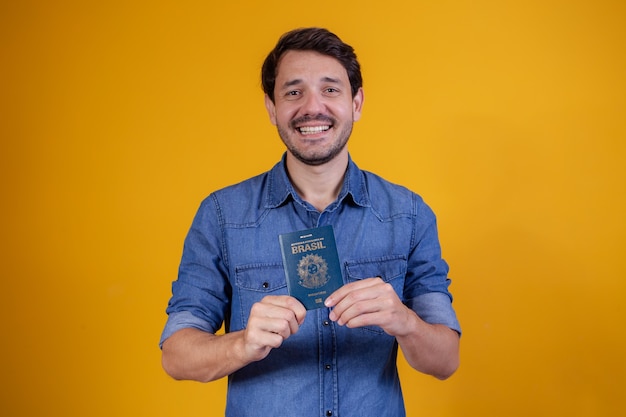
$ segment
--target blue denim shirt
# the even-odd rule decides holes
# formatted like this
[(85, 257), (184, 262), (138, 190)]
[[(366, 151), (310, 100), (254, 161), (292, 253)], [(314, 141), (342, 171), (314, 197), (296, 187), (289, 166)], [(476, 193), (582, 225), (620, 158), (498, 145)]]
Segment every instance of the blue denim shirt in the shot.
[[(350, 159), (340, 196), (321, 213), (298, 196), (287, 177), (284, 158), (269, 172), (213, 193), (202, 202), (186, 239), (178, 279), (172, 286), (173, 295), (167, 309), (169, 317), (161, 338), (161, 343), (177, 330), (188, 327), (215, 333), (224, 323), (227, 332), (245, 329), (252, 305), (267, 295), (287, 294), (278, 234), (332, 224), (345, 282), (377, 276), (391, 284), (403, 302), (427, 322), (444, 324), (460, 333), (460, 327), (451, 304), (447, 265), (441, 256), (434, 214), (417, 194), (358, 168)], [(329, 321), (329, 308), (309, 310), (300, 330), (262, 360), (248, 365), (229, 376), (226, 416), (405, 416), (405, 411), (396, 365), (397, 341), (378, 327), (348, 328)]]

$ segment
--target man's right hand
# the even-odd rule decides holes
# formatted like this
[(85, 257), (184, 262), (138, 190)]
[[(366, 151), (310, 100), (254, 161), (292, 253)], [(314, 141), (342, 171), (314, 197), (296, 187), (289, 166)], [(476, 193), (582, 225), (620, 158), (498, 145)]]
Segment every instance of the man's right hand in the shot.
[(220, 335), (216, 335), (194, 328), (185, 328), (177, 331), (163, 343), (162, 356), (163, 366), (167, 373), (176, 379), (185, 379), (206, 382), (227, 376), (252, 362), (264, 359), (272, 349), (280, 347), (284, 340), (297, 332), (306, 315), (306, 308), (296, 299), (289, 296), (267, 296), (252, 306), (246, 329)]
[(245, 353), (250, 362), (260, 360), (266, 357), (272, 349), (280, 347), (284, 340), (297, 332), (306, 315), (306, 309), (298, 300), (290, 296), (267, 296), (252, 306), (243, 338)]

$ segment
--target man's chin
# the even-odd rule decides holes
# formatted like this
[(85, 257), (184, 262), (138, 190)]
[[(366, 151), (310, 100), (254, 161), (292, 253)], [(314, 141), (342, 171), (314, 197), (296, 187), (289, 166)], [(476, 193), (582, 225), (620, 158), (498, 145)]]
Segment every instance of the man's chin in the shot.
[(279, 128), (278, 131), (283, 142), (293, 157), (302, 163), (311, 166), (319, 166), (328, 163), (337, 157), (345, 148), (347, 144), (351, 130), (346, 132), (342, 141), (334, 143), (328, 147), (323, 148), (322, 146), (312, 146), (308, 149), (300, 149), (290, 141), (285, 139), (289, 138), (289, 136)]
[(336, 155), (330, 155), (323, 157), (312, 157), (304, 156), (298, 153), (292, 153), (292, 154), (296, 159), (305, 164), (311, 166), (319, 166), (331, 161)]
[(307, 154), (299, 152), (296, 150), (290, 149), (289, 152), (299, 161), (307, 165), (312, 166), (318, 166), (323, 165), (333, 160), (342, 152), (345, 147), (345, 144), (341, 147), (322, 154)]

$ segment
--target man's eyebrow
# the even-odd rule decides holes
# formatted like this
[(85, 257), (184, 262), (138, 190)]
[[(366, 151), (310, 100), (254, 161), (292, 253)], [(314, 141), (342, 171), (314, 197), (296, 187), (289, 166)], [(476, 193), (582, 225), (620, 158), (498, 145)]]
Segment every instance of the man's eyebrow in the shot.
[(285, 88), (291, 87), (299, 84), (303, 82), (302, 81), (301, 79), (292, 79), (294, 80), (285, 81), (287, 82), (283, 83), (282, 87)]
[[(304, 81), (301, 79), (295, 79), (287, 81), (282, 85), (282, 89), (295, 86), (300, 84)], [(321, 78), (321, 81), (326, 82), (324, 83), (342, 84), (341, 80), (338, 78), (334, 78), (329, 76), (325, 76)]]
[(327, 76), (326, 76), (322, 78), (322, 81), (330, 83), (339, 84), (341, 84), (341, 80), (340, 79)]

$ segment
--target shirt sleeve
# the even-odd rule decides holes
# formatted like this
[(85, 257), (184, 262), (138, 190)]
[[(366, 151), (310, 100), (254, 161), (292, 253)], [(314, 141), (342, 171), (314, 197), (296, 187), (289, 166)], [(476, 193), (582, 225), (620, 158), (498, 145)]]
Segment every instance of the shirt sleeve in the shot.
[(446, 294), (434, 292), (423, 294), (407, 301), (407, 306), (417, 313), (421, 319), (431, 324), (442, 324), (461, 334), (461, 328), (454, 309), (452, 307), (450, 299)]
[(173, 312), (169, 315), (159, 343), (159, 347), (162, 348), (164, 341), (177, 331), (186, 328), (195, 328), (206, 332), (213, 333), (214, 331), (212, 326), (208, 321), (198, 318), (188, 311)]
[(461, 328), (452, 304), (452, 295), (448, 289), (451, 281), (448, 277), (449, 266), (441, 256), (441, 250), (439, 241), (435, 214), (423, 201), (420, 197), (415, 195), (414, 242), (408, 261), (404, 296), (406, 301), (406, 305), (414, 311), (425, 321), (432, 324), (442, 324), (447, 326), (461, 334)]
[(172, 294), (166, 311), (168, 319), (160, 341), (160, 345), (177, 330), (191, 327), (214, 333), (219, 329), (227, 318), (230, 305), (229, 295), (231, 291), (223, 254), (222, 233), (217, 212), (217, 204), (210, 195), (201, 205), (193, 221), (185, 241), (177, 280), (172, 283)]

